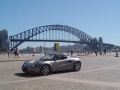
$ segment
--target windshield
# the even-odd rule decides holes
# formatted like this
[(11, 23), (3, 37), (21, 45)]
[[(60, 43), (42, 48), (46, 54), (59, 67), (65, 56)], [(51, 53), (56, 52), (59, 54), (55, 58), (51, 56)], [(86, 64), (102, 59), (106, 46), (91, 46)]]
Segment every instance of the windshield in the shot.
[(54, 54), (48, 54), (46, 55), (45, 55), (42, 57), (37, 60), (41, 60), (39, 61), (43, 60), (53, 60)]

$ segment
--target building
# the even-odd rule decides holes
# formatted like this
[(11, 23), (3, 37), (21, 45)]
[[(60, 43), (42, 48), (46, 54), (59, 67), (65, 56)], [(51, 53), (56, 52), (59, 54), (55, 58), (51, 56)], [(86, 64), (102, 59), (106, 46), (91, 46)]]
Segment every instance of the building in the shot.
[(0, 48), (4, 48), (8, 49), (9, 45), (8, 47), (8, 41), (7, 43), (8, 39), (8, 34), (7, 30), (4, 30), (0, 31)]
[(42, 46), (39, 47), (40, 52), (43, 52), (44, 51)]
[(40, 52), (40, 51), (39, 47), (36, 47), (36, 52)]

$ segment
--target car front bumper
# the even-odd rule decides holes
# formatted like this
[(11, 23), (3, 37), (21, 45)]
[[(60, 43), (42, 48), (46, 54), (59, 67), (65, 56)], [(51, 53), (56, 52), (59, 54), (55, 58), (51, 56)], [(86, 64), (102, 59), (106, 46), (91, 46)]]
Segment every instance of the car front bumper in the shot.
[(31, 65), (23, 64), (22, 67), (22, 71), (26, 73), (39, 73), (40, 71), (40, 67), (36, 66), (38, 67), (31, 67)]

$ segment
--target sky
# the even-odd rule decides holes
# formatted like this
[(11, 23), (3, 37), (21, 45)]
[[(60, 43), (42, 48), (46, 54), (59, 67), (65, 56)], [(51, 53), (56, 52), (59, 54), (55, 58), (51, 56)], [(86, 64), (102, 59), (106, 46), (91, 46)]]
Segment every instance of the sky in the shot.
[[(48, 25), (58, 24), (67, 25), (78, 29), (84, 32), (90, 36), (94, 38), (95, 37), (97, 38), (102, 37), (104, 43), (108, 43), (118, 45), (120, 46), (120, 0), (0, 0), (0, 30), (4, 29), (8, 30), (9, 37), (10, 35), (14, 35), (33, 28), (41, 26)], [(24, 48), (28, 46), (34, 47), (38, 46), (42, 46), (45, 44), (42, 42), (25, 42), (18, 47), (20, 48)], [(54, 43), (46, 43), (46, 47), (50, 47), (54, 45)], [(60, 45), (63, 45), (68, 43), (60, 43)]]

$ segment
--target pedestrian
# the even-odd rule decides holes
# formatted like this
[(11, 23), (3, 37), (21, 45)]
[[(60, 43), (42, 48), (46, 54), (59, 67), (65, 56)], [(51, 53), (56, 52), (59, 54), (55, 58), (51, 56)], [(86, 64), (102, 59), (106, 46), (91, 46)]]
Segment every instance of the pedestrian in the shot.
[(95, 50), (95, 54), (97, 57), (97, 50)]
[(77, 50), (77, 53), (79, 57), (79, 50)]
[(102, 52), (100, 50), (100, 56), (102, 56)]
[(19, 53), (19, 49), (17, 49), (17, 57), (20, 57)]
[(18, 58), (19, 53), (18, 52), (18, 48), (16, 48), (14, 52), (14, 59), (16, 55)]
[(73, 50), (71, 50), (71, 57), (73, 54)]
[(103, 55), (106, 55), (106, 48), (102, 51), (104, 51)]
[(47, 51), (48, 50), (44, 49), (44, 53), (46, 56)]
[(33, 49), (33, 56), (35, 56), (35, 51), (36, 51), (34, 47)]

